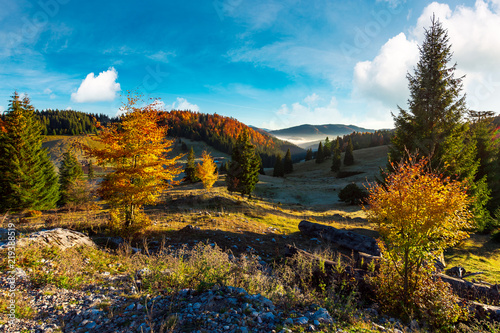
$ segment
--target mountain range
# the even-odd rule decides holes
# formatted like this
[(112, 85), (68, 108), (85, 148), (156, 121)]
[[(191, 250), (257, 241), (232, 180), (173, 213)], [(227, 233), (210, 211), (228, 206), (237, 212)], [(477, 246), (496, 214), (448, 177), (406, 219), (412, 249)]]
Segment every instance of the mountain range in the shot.
[(320, 140), (324, 140), (327, 137), (334, 139), (338, 136), (348, 135), (354, 132), (361, 132), (359, 133), (367, 132), (372, 133), (376, 131), (372, 129), (368, 129), (353, 125), (334, 124), (316, 125), (306, 124), (292, 127), (278, 130), (272, 130), (267, 132), (281, 140), (287, 141), (296, 145), (302, 148), (307, 148), (318, 143)]

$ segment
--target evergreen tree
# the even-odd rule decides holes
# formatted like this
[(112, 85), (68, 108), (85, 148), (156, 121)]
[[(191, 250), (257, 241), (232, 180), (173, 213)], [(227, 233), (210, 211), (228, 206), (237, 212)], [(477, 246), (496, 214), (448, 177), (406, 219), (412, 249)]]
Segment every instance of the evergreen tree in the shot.
[(279, 154), (276, 156), (276, 160), (273, 171), (273, 177), (284, 177), (285, 173), (284, 168), (283, 158), (282, 160), (281, 154)]
[(325, 158), (329, 158), (332, 154), (332, 141), (331, 143), (328, 137), (326, 137), (325, 142), (323, 146), (323, 153)]
[(345, 166), (349, 166), (354, 164), (353, 147), (352, 138), (349, 138), (349, 140), (348, 144), (346, 148), (344, 159), (344, 164)]
[(307, 150), (305, 158), (305, 161), (308, 161), (313, 159), (313, 153), (312, 148), (311, 148), (307, 149)]
[(293, 163), (291, 155), (290, 149), (288, 149), (284, 159), (284, 174), (288, 174), (293, 172)]
[(320, 142), (318, 148), (318, 150), (316, 156), (316, 160), (315, 160), (317, 164), (324, 162), (325, 157), (324, 154), (323, 149), (322, 142)]
[(59, 198), (58, 178), (51, 161), (46, 150), (42, 148), (42, 126), (35, 116), (34, 109), (30, 104), (30, 99), (26, 96), (21, 100), (16, 91), (13, 96), (8, 110), (4, 117), (4, 131), (0, 132), (0, 211), (31, 209), (41, 210), (54, 208)]
[(341, 166), (341, 153), (340, 149), (339, 140), (338, 138), (335, 142), (335, 145), (333, 151), (333, 157), (331, 169), (333, 172), (337, 172), (340, 170)]
[(233, 149), (232, 154), (231, 163), (228, 169), (226, 179), (228, 191), (235, 191), (241, 193), (243, 197), (246, 193), (250, 198), (255, 186), (259, 179), (258, 176), (261, 162), (259, 156), (255, 150), (255, 146), (250, 141), (248, 131), (244, 130), (240, 135), (236, 144)]
[(187, 159), (187, 163), (184, 171), (185, 175), (185, 181), (188, 181), (192, 183), (198, 182), (200, 179), (198, 178), (196, 173), (195, 156), (193, 147), (191, 146), (190, 150), (189, 151)]
[(63, 155), (62, 161), (59, 170), (59, 179), (61, 196), (60, 197), (59, 204), (64, 205), (71, 201), (71, 198), (69, 194), (71, 188), (77, 180), (81, 180), (83, 176), (83, 171), (79, 162), (76, 157), (72, 152), (68, 150)]
[(92, 160), (89, 160), (88, 163), (88, 179), (92, 180), (95, 177), (94, 172), (93, 164)]
[[(425, 38), (423, 44), (419, 47), (420, 59), (414, 71), (414, 75), (408, 74), (410, 95), (408, 112), (399, 107), (400, 115), (394, 116), (395, 122), (395, 134), (392, 141), (393, 145), (390, 151), (391, 161), (401, 160), (407, 150), (411, 154), (417, 152), (421, 156), (430, 156), (430, 169), (439, 169), (443, 174), (453, 177), (458, 176), (462, 180), (474, 181), (478, 166), (475, 156), (476, 144), (469, 130), (468, 123), (464, 120), (466, 111), (465, 96), (461, 94), (463, 77), (455, 78), (456, 65), (448, 66), (452, 56), (451, 48), (447, 32), (439, 21), (433, 17), (430, 28), (425, 30)], [(488, 196), (483, 185), (478, 182), (471, 187), (471, 196), (476, 198), (473, 208), (475, 216), (481, 216), (484, 212), (483, 205)]]

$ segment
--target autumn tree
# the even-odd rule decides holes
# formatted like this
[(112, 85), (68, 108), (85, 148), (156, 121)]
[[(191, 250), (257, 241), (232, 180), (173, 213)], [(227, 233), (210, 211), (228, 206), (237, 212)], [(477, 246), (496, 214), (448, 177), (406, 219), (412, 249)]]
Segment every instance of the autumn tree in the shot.
[(344, 164), (345, 166), (349, 166), (354, 164), (354, 159), (353, 152), (354, 148), (353, 147), (352, 138), (349, 138), (349, 141), (345, 151), (344, 160)]
[(194, 151), (192, 146), (191, 145), (187, 158), (187, 163), (184, 170), (185, 176), (185, 180), (190, 182), (193, 183), (200, 181), (199, 177), (197, 175), (196, 171), (195, 156)]
[(227, 173), (226, 181), (228, 190), (232, 192), (233, 191), (239, 192), (243, 195), (247, 194), (250, 197), (259, 179), (259, 171), (261, 163), (261, 159), (255, 150), (255, 146), (250, 141), (248, 131), (244, 130), (240, 135), (236, 144), (233, 149), (231, 156), (231, 161)]
[(120, 119), (120, 123), (113, 123), (102, 129), (95, 139), (99, 144), (93, 147), (82, 143), (82, 147), (87, 155), (96, 159), (98, 164), (112, 166), (112, 172), (108, 173), (99, 185), (98, 190), (99, 195), (124, 216), (125, 227), (131, 226), (135, 221), (143, 205), (157, 203), (162, 192), (177, 183), (174, 179), (181, 171), (176, 162), (182, 156), (170, 157), (166, 156), (172, 149), (173, 140), (166, 140), (167, 126), (159, 126), (161, 117), (154, 103), (144, 106), (139, 106), (140, 100), (135, 97), (128, 97), (128, 102), (123, 108), (125, 112)]
[(59, 187), (57, 174), (46, 150), (42, 148), (42, 126), (35, 116), (35, 111), (27, 96), (22, 98), (15, 92), (3, 120), (0, 135), (0, 211), (30, 209), (41, 210), (54, 208), (59, 198)]
[(213, 159), (210, 154), (203, 150), (202, 157), (202, 163), (196, 166), (196, 176), (203, 182), (203, 186), (206, 190), (210, 190), (215, 182), (217, 181), (218, 177), (217, 167)]
[(284, 173), (287, 174), (292, 173), (293, 171), (293, 163), (291, 154), (290, 149), (288, 149), (283, 162), (284, 166)]
[(71, 150), (67, 150), (63, 155), (61, 164), (59, 168), (59, 179), (61, 196), (60, 197), (59, 204), (64, 205), (71, 201), (70, 190), (74, 185), (77, 180), (81, 180), (83, 176), (83, 171), (80, 163), (74, 154)]
[(383, 255), (386, 259), (385, 263), (390, 266), (395, 273), (394, 280), (389, 283), (402, 294), (391, 296), (402, 301), (407, 310), (421, 286), (422, 280), (426, 278), (430, 265), (424, 266), (435, 259), (447, 248), (468, 237), (467, 229), (471, 226), (470, 221), (471, 215), (469, 211), (470, 199), (467, 194), (467, 187), (465, 181), (458, 181), (445, 176), (434, 173), (429, 169), (430, 159), (424, 158), (416, 161), (415, 156), (411, 156), (396, 164), (392, 163), (393, 172), (386, 175), (385, 184), (376, 183), (369, 188), (368, 206), (364, 208), (370, 222), (375, 223), (383, 241)]

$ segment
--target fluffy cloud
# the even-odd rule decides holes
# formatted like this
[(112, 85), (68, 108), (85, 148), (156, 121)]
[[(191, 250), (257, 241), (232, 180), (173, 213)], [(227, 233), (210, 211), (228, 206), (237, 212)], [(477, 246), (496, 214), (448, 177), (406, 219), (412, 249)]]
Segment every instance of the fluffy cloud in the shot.
[(371, 61), (359, 62), (354, 68), (354, 96), (378, 101), (389, 107), (395, 108), (396, 104), (401, 104), (408, 98), (407, 81), (404, 76), (408, 72), (413, 73), (413, 68), (418, 61), (419, 54), (416, 45), (421, 44), (424, 38), (424, 28), (430, 27), (430, 18), (434, 14), (448, 31), (453, 53), (453, 61), (457, 61), (457, 76), (467, 74), (463, 84), (469, 107), (480, 110), (496, 110), (500, 104), (500, 72), (500, 43), (498, 43), (498, 31), (500, 31), (500, 0), (489, 1), (477, 0), (474, 7), (458, 6), (452, 10), (449, 5), (434, 2), (426, 7), (417, 21), (416, 26), (411, 29), (408, 36), (402, 33), (394, 37), (381, 47), (378, 55)]
[(120, 84), (116, 82), (119, 73), (112, 67), (96, 76), (92, 73), (88, 74), (86, 78), (82, 82), (76, 93), (71, 93), (71, 100), (78, 103), (112, 101), (117, 97), (117, 93), (121, 90)]
[(185, 98), (177, 97), (176, 102), (173, 102), (171, 106), (167, 107), (167, 109), (169, 108), (172, 110), (188, 110), (197, 112), (201, 111), (198, 105), (189, 103)]
[(408, 95), (406, 73), (418, 60), (418, 46), (416, 42), (407, 39), (405, 33), (401, 33), (388, 41), (381, 49), (379, 53), (373, 61), (366, 61), (357, 63), (354, 69), (354, 95), (366, 97), (380, 101), (388, 107), (394, 107), (396, 104), (404, 102)]
[(296, 102), (290, 105), (284, 104), (275, 112), (275, 117), (264, 123), (261, 127), (272, 129), (276, 129), (290, 127), (300, 125), (305, 123), (314, 124), (323, 124), (336, 123), (351, 122), (351, 119), (348, 119), (340, 113), (337, 107), (337, 101), (335, 97), (332, 97), (326, 105), (313, 106), (309, 103), (312, 101), (315, 103), (321, 98), (315, 93), (306, 97), (303, 102)]

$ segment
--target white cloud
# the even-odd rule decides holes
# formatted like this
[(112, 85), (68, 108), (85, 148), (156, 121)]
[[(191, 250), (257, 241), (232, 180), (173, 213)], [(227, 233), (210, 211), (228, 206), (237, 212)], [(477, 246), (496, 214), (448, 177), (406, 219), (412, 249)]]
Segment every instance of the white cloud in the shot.
[(266, 67), (273, 68), (280, 71), (294, 75), (303, 71), (313, 75), (318, 75), (332, 80), (338, 76), (337, 68), (339, 63), (344, 57), (338, 52), (326, 49), (320, 46), (305, 46), (294, 41), (280, 41), (258, 48), (250, 48), (246, 47), (228, 52), (228, 56), (232, 62), (247, 62)]
[(308, 96), (304, 98), (304, 102), (309, 105), (312, 106), (316, 105), (320, 98), (316, 93), (312, 93), (314, 94)]
[[(290, 105), (284, 104), (275, 112), (275, 117), (263, 123), (262, 127), (272, 129), (277, 129), (295, 126), (307, 123), (308, 124), (322, 124), (339, 123), (352, 122), (354, 119), (347, 117), (338, 110), (337, 105), (337, 101), (335, 97), (331, 97), (327, 104), (314, 107), (309, 104), (304, 105), (303, 103), (297, 102)], [(318, 95), (312, 94), (311, 96), (307, 96), (304, 100), (310, 100), (312, 95), (315, 101), (320, 99)]]
[(500, 44), (498, 40), (498, 31), (500, 31), (500, 0), (493, 0), (487, 1), (477, 0), (472, 8), (460, 5), (452, 9), (449, 5), (436, 2), (432, 3), (425, 8), (417, 21), (416, 26), (411, 29), (408, 36), (402, 33), (392, 38), (382, 46), (378, 54), (373, 60), (357, 63), (354, 70), (353, 89), (354, 96), (377, 101), (395, 109), (396, 104), (405, 105), (404, 101), (408, 98), (407, 81), (404, 76), (408, 72), (413, 73), (413, 68), (417, 64), (419, 55), (415, 44), (421, 44), (424, 39), (424, 28), (430, 27), (430, 18), (434, 14), (448, 31), (453, 56), (452, 61), (457, 63), (457, 76), (466, 75), (464, 82), (464, 91), (467, 95), (467, 100), (469, 107), (479, 110), (494, 110), (498, 111), (500, 103), (500, 69)]
[(393, 107), (397, 104), (401, 104), (407, 99), (408, 93), (406, 74), (408, 70), (418, 62), (418, 47), (416, 42), (407, 39), (405, 33), (400, 33), (383, 45), (378, 55), (371, 61), (358, 62), (354, 69), (354, 89), (353, 94), (355, 97), (360, 96), (381, 101), (384, 104), (389, 107)]
[(86, 78), (82, 82), (76, 93), (71, 93), (71, 100), (78, 103), (109, 101), (113, 101), (117, 96), (117, 92), (121, 91), (120, 84), (116, 82), (119, 73), (112, 67), (105, 71), (100, 73), (97, 77), (92, 73), (88, 74)]
[(200, 111), (200, 109), (198, 105), (189, 103), (185, 98), (177, 97), (176, 102), (173, 102), (172, 105), (167, 108), (168, 109), (169, 108), (172, 110), (188, 110), (198, 112)]
[(167, 52), (161, 51), (159, 51), (157, 52), (147, 56), (149, 58), (153, 60), (167, 63), (171, 60), (169, 59), (172, 58), (176, 56), (175, 52), (170, 52), (172, 51)]

